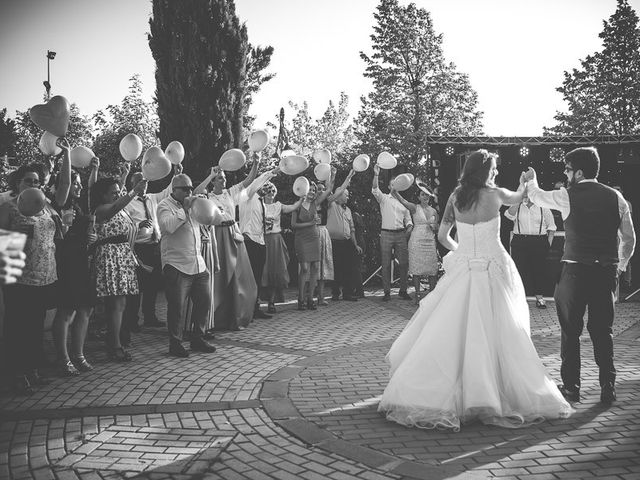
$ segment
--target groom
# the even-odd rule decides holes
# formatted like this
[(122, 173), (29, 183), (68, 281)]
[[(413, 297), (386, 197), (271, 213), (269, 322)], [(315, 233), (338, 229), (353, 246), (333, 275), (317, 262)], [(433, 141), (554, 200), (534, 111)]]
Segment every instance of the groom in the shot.
[(561, 277), (554, 293), (561, 330), (561, 374), (563, 385), (558, 387), (568, 401), (578, 402), (580, 398), (580, 338), (584, 324), (583, 318), (587, 305), (589, 312), (587, 328), (592, 340), (596, 362), (599, 368), (599, 381), (601, 388), (600, 402), (608, 406), (616, 400), (612, 326), (614, 318), (614, 297), (619, 273), (625, 270), (635, 248), (635, 235), (628, 205), (619, 192), (597, 182), (600, 165), (598, 153), (594, 147), (572, 149), (565, 157), (565, 173), (568, 179), (567, 188), (546, 192), (538, 187), (535, 171), (531, 167), (521, 178), (527, 185), (528, 196), (535, 205), (560, 211), (564, 221), (565, 231), (565, 242)]

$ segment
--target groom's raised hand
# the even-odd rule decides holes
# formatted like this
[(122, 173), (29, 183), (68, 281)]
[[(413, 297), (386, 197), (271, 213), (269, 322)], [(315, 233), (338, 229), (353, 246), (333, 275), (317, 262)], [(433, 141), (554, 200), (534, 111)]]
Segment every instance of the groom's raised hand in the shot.
[(527, 171), (524, 175), (525, 182), (527, 182), (531, 180), (536, 180), (537, 178), (535, 170), (531, 167), (529, 167)]

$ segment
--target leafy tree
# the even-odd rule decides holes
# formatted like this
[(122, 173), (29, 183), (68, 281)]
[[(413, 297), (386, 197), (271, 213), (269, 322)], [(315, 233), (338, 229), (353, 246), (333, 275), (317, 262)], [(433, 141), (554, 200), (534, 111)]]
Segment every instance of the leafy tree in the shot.
[(544, 129), (545, 134), (566, 135), (619, 135), (640, 133), (640, 31), (638, 27), (638, 16), (627, 0), (618, 0), (616, 12), (607, 20), (603, 22), (604, 27), (599, 36), (602, 40), (602, 50), (586, 57), (581, 63), (581, 67), (565, 73), (563, 83), (556, 90), (562, 94), (568, 108), (567, 112), (557, 112), (555, 118), (557, 125)]
[(0, 155), (2, 156), (6, 155), (13, 156), (14, 152), (14, 147), (17, 137), (15, 129), (15, 121), (7, 117), (7, 109), (5, 108), (0, 111)]
[(381, 0), (374, 15), (376, 22), (372, 39), (372, 55), (360, 54), (366, 65), (365, 76), (373, 80), (373, 91), (366, 97), (362, 97), (362, 105), (357, 122), (357, 135), (363, 151), (372, 152), (388, 150), (397, 155), (402, 162), (417, 165), (426, 154), (426, 136), (431, 135), (474, 135), (482, 132), (482, 113), (477, 110), (477, 95), (471, 86), (467, 75), (457, 71), (453, 63), (446, 62), (442, 50), (442, 36), (435, 33), (430, 13), (412, 3), (402, 7), (397, 0)]
[(163, 146), (173, 140), (182, 141), (186, 151), (184, 163), (186, 173), (202, 177), (212, 164), (216, 164), (222, 153), (227, 149), (241, 146), (245, 115), (250, 103), (248, 96), (270, 77), (259, 72), (269, 63), (271, 48), (252, 50), (248, 42), (246, 28), (236, 17), (234, 0), (189, 0), (178, 2), (167, 0), (154, 0), (150, 27), (149, 44), (156, 63), (156, 76), (160, 139)]
[(246, 78), (246, 83), (243, 101), (244, 105), (243, 124), (245, 131), (249, 131), (253, 125), (256, 117), (249, 115), (249, 110), (252, 104), (254, 95), (258, 92), (262, 85), (275, 77), (275, 73), (262, 73), (270, 64), (272, 55), (274, 50), (272, 46), (264, 47), (255, 47), (250, 45), (247, 55)]

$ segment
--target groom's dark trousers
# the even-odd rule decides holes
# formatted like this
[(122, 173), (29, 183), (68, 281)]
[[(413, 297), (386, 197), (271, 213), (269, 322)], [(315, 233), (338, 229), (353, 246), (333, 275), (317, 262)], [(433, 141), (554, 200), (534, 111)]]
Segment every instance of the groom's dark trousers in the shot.
[(617, 265), (573, 263), (564, 263), (560, 279), (555, 292), (556, 308), (562, 332), (561, 337), (561, 375), (565, 388), (574, 391), (580, 391), (580, 336), (583, 330), (585, 310), (588, 306), (588, 319), (587, 328), (593, 344), (595, 360), (599, 368), (599, 385), (614, 385), (616, 376), (614, 364), (612, 327), (614, 318), (614, 298), (617, 282)]

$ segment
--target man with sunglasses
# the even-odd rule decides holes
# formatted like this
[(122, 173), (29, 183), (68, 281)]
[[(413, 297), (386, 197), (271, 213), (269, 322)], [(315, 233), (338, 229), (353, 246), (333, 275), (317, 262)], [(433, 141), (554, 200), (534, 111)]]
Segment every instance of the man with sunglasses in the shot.
[(191, 299), (193, 305), (191, 318), (195, 326), (191, 339), (191, 350), (212, 353), (216, 348), (203, 339), (211, 303), (210, 275), (201, 252), (201, 243), (200, 224), (189, 216), (189, 212), (192, 196), (193, 186), (190, 178), (184, 174), (178, 174), (172, 180), (172, 193), (158, 205), (157, 216), (161, 234), (161, 257), (166, 286), (167, 308), (167, 319), (169, 334), (169, 354), (178, 357), (188, 357), (189, 353), (182, 345), (182, 335), (184, 328), (186, 302)]
[(599, 381), (601, 388), (601, 404), (609, 405), (616, 400), (612, 326), (614, 319), (614, 298), (619, 274), (626, 269), (635, 247), (635, 235), (628, 205), (619, 192), (597, 182), (600, 165), (599, 155), (595, 147), (583, 147), (570, 151), (565, 158), (565, 171), (569, 188), (545, 192), (538, 187), (535, 171), (531, 167), (521, 178), (527, 185), (528, 197), (538, 206), (559, 210), (564, 221), (565, 239), (562, 273), (554, 295), (561, 329), (561, 376), (564, 384), (558, 387), (567, 401), (580, 401), (580, 338), (584, 325), (584, 313), (588, 306), (588, 329), (593, 344), (595, 360), (599, 368)]

